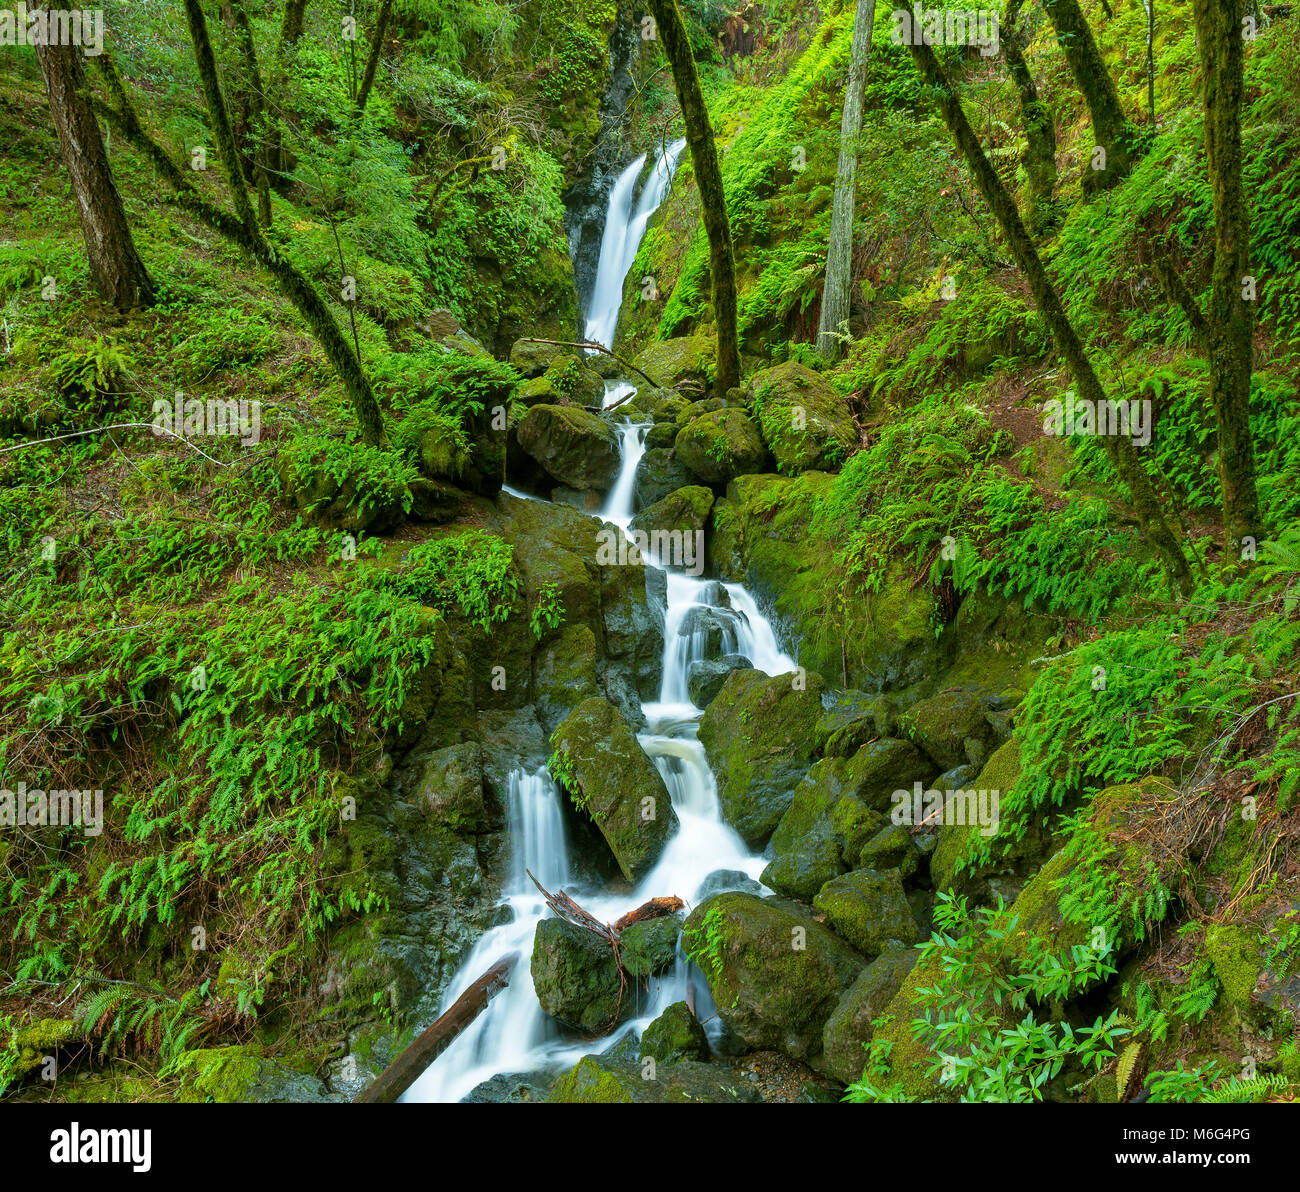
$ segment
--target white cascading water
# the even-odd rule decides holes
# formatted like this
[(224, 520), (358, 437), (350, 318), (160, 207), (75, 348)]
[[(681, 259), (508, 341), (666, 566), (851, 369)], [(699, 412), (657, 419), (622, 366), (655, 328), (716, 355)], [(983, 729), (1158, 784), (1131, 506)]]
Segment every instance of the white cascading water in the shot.
[(646, 159), (644, 154), (629, 165), (618, 178), (612, 188), (595, 279), (584, 332), (587, 341), (612, 347), (621, 307), (624, 282), (634, 260), (651, 217), (663, 201), (685, 144), (683, 138), (662, 149), (633, 209), (633, 191)]
[[(712, 608), (727, 625), (715, 654), (740, 653), (769, 676), (791, 672), (797, 664), (781, 650), (772, 627), (744, 587), (668, 572), (663, 669), (659, 699), (642, 705), (648, 727), (637, 738), (664, 780), (680, 825), (653, 870), (629, 893), (616, 894), (571, 883), (560, 793), (545, 771), (511, 774), (507, 802), (512, 867), (504, 897), (514, 920), (485, 933), (443, 996), (439, 1012), (445, 1012), (474, 980), (511, 953), (518, 957), (507, 986), (401, 1098), (408, 1102), (456, 1102), (489, 1077), (568, 1068), (584, 1055), (608, 1049), (630, 1032), (639, 1033), (671, 1003), (691, 998), (701, 1021), (715, 1011), (706, 981), (679, 949), (675, 965), (650, 984), (649, 990), (631, 989), (636, 1000), (633, 1018), (597, 1044), (568, 1035), (539, 1007), (532, 984), (530, 963), (536, 926), (549, 912), (525, 871), (529, 869), (549, 891), (563, 888), (600, 921), (612, 922), (651, 897), (677, 895), (693, 905), (704, 879), (717, 870), (739, 871), (757, 880), (765, 864), (722, 819), (715, 781), (696, 733), (702, 712), (689, 699), (686, 675), (691, 662), (709, 657), (710, 635), (699, 627), (680, 633), (693, 608)], [(634, 480), (648, 425), (625, 422), (621, 428), (622, 467), (599, 517), (627, 532), (634, 510)], [(624, 381), (607, 381), (604, 406), (611, 406), (635, 388)], [(632, 261), (629, 255), (606, 314), (610, 337), (617, 321), (621, 278)], [(615, 187), (605, 237), (618, 236), (613, 205), (631, 201)]]

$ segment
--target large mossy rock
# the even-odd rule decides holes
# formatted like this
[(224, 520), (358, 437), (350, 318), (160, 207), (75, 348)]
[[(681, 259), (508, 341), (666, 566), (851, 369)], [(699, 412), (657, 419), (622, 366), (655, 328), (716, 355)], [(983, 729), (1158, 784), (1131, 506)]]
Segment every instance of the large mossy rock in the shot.
[(636, 881), (648, 871), (659, 857), (669, 837), (677, 830), (678, 820), (662, 778), (637, 741), (625, 717), (608, 700), (593, 697), (580, 703), (558, 727), (551, 742), (565, 769), (564, 781), (575, 803), (587, 811), (606, 840), (626, 879)]
[(174, 1067), (181, 1080), (180, 1100), (207, 1099), (219, 1103), (282, 1103), (323, 1102), (339, 1099), (330, 1096), (320, 1080), (263, 1055), (261, 1044), (253, 1044), (187, 1051), (180, 1056)]
[[(631, 519), (630, 528), (650, 533), (656, 531), (685, 535), (702, 534), (714, 501), (714, 493), (704, 486), (686, 486), (675, 491), (656, 503), (641, 510)], [(702, 538), (698, 556), (703, 566)]]
[(354, 460), (327, 458), (326, 450), (308, 438), (291, 445), (280, 453), (278, 473), (283, 493), (307, 521), (322, 528), (357, 535), (363, 533), (381, 534), (400, 524), (413, 501), (409, 486), (384, 467), (376, 449), (357, 447), (350, 450)]
[(895, 948), (883, 953), (863, 970), (828, 1019), (823, 1032), (823, 1053), (818, 1065), (820, 1070), (847, 1085), (861, 1078), (866, 1060), (866, 1047), (872, 1039), (874, 1021), (883, 1015), (888, 1004), (896, 995), (917, 961), (919, 954), (915, 948)]
[[(905, 975), (897, 991), (879, 1015), (883, 1022), (873, 1031), (872, 1040), (888, 1044), (889, 1073), (879, 1082), (886, 1086), (898, 1083), (909, 1101), (955, 1102), (959, 1100), (959, 1091), (953, 1084), (943, 1082), (937, 1056), (913, 1035), (912, 1023), (924, 1015), (925, 1010), (918, 990), (941, 986), (948, 979), (940, 956), (926, 961), (917, 961)], [(891, 954), (886, 953), (874, 963), (879, 964)]]
[(799, 671), (775, 677), (753, 669), (733, 671), (709, 705), (699, 726), (699, 739), (703, 743), (716, 778), (723, 815), (752, 849), (763, 847), (793, 799), (795, 789), (810, 767), (815, 749), (814, 727), (822, 711), (821, 698), (824, 683), (819, 675), (808, 673), (801, 677)]
[(534, 378), (542, 376), (556, 359), (569, 354), (569, 349), (562, 345), (537, 342), (526, 339), (521, 339), (512, 344), (508, 361), (523, 378)]
[(573, 1028), (591, 1034), (604, 1033), (633, 1012), (632, 999), (622, 996), (620, 975), (612, 946), (594, 933), (558, 918), (549, 918), (539, 923), (535, 934), (531, 965), (532, 980), (539, 1004), (546, 1013)]
[(790, 475), (809, 470), (830, 470), (842, 463), (857, 442), (857, 433), (848, 402), (827, 380), (801, 364), (790, 361), (764, 370), (754, 375), (750, 382), (750, 393), (764, 439), (771, 451), (780, 472)]
[(560, 1076), (552, 1087), (549, 1101), (562, 1104), (753, 1103), (761, 1100), (755, 1091), (737, 1079), (731, 1070), (723, 1066), (687, 1060), (656, 1067), (653, 1078), (640, 1062), (605, 1056), (586, 1056), (569, 1072)]
[(716, 355), (716, 344), (710, 336), (698, 335), (670, 339), (650, 344), (633, 360), (633, 364), (662, 387), (672, 388), (687, 381), (701, 387), (707, 383), (707, 377), (712, 371)]
[(694, 1014), (685, 1002), (677, 1002), (672, 1004), (646, 1028), (641, 1040), (640, 1059), (652, 1058), (659, 1064), (669, 1064), (684, 1060), (704, 1061), (709, 1059), (710, 1051), (706, 1033)]
[(620, 458), (618, 435), (608, 421), (577, 407), (541, 404), (532, 407), (519, 422), (515, 432), (520, 445), (553, 479), (566, 486), (583, 491), (604, 491), (611, 487), (618, 473)]
[(858, 869), (827, 882), (815, 897), (814, 906), (837, 932), (865, 956), (873, 958), (882, 953), (892, 940), (903, 945), (915, 944), (918, 938), (917, 925), (903, 890), (901, 878), (897, 870)]
[(901, 719), (903, 732), (934, 760), (942, 772), (964, 764), (982, 766), (1005, 736), (990, 718), (989, 693), (969, 688), (947, 688), (939, 694), (914, 704)]
[(677, 952), (677, 943), (681, 928), (681, 920), (676, 916), (665, 916), (632, 923), (620, 934), (620, 954), (625, 970), (633, 977), (649, 977), (662, 971), (674, 962)]
[(475, 834), (487, 831), (492, 824), (484, 799), (484, 775), (481, 745), (475, 741), (446, 747), (431, 754), (426, 762), (415, 797), (427, 808), (434, 822), (455, 832)]
[(605, 390), (603, 378), (580, 357), (570, 354), (553, 358), (542, 378), (562, 401), (585, 406), (599, 406), (603, 404)]
[(769, 454), (756, 425), (742, 410), (728, 408), (701, 415), (682, 428), (674, 442), (677, 456), (690, 472), (709, 485), (722, 486), (742, 475), (764, 472), (769, 463)]
[(908, 742), (889, 738), (864, 745), (850, 758), (825, 758), (816, 763), (795, 790), (789, 806), (771, 837), (772, 860), (763, 873), (763, 882), (780, 893), (806, 901), (811, 900), (825, 883), (859, 866), (862, 850), (887, 826), (892, 794), (933, 773), (933, 765)]
[(867, 961), (836, 934), (817, 920), (745, 893), (725, 893), (705, 901), (687, 918), (682, 944), (707, 977), (720, 1017), (740, 1039), (753, 1048), (774, 1048), (795, 1059), (811, 1060), (821, 1053), (824, 1025)]
[(653, 448), (646, 451), (637, 465), (633, 484), (634, 506), (638, 511), (654, 505), (680, 489), (694, 485), (695, 479), (678, 458), (672, 448)]
[(767, 474), (738, 476), (713, 508), (709, 555), (720, 579), (743, 582), (768, 611), (782, 641), (797, 641), (800, 663), (811, 670), (841, 678), (850, 686), (872, 694), (929, 684), (936, 688), (951, 662), (952, 643), (934, 636), (934, 598), (901, 569), (888, 570), (879, 592), (864, 592), (840, 604), (827, 599), (840, 588), (842, 577), (835, 546), (813, 532), (815, 514), (829, 497), (834, 475), (807, 471), (795, 479)]

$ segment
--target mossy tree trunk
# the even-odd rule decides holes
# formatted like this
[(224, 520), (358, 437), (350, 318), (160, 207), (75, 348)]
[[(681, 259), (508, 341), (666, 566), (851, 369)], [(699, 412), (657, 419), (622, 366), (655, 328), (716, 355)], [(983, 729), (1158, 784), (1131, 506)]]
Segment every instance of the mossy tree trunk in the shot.
[(857, 0), (840, 133), (840, 143), (825, 275), (817, 340), (817, 352), (830, 361), (839, 356), (850, 313), (850, 301), (853, 225), (856, 209), (857, 140), (861, 132), (864, 100), (875, 13), (875, 0)]
[(276, 110), (284, 94), (288, 77), (288, 59), (293, 53), (303, 31), (308, 0), (288, 0), (285, 7), (279, 44), (277, 48), (272, 87), (268, 104), (271, 126), (268, 137), (268, 168), (274, 185), (281, 188), (288, 166), (283, 145), (282, 114)]
[[(1054, 343), (1069, 368), (1080, 397), (1093, 403), (1096, 410), (1107, 400), (1106, 393), (1057, 294), (1022, 221), (1015, 200), (1006, 190), (969, 124), (957, 94), (929, 45), (909, 46), (921, 76), (935, 92), (938, 107), (985, 200), (998, 221), (1020, 268), (1024, 273), (1040, 313), (1048, 327)], [(1183, 593), (1190, 588), (1191, 576), (1186, 557), (1164, 518), (1154, 486), (1143, 469), (1131, 440), (1123, 435), (1107, 435), (1102, 441), (1122, 481), (1128, 487), (1143, 533), (1162, 558), (1175, 589)]]
[(702, 93), (686, 29), (675, 0), (646, 0), (671, 67), (700, 195), (704, 223), (709, 242), (713, 303), (716, 318), (717, 356), (714, 390), (725, 396), (728, 390), (740, 384), (740, 369), (734, 252), (714, 134)]
[(1254, 449), (1249, 420), (1249, 400), (1253, 355), (1253, 293), (1247, 299), (1250, 237), (1249, 213), (1242, 180), (1241, 108), (1244, 82), (1244, 0), (1194, 0), (1193, 14), (1197, 30), (1204, 100), (1206, 152), (1215, 212), (1215, 249), (1208, 316), (1207, 346), (1210, 369), (1210, 393), (1217, 424), (1219, 469), (1226, 531), (1234, 547), (1246, 536), (1259, 540), (1262, 528), (1256, 485)]
[(1113, 80), (1077, 0), (1043, 0), (1043, 6), (1053, 23), (1057, 36), (1073, 75), (1087, 103), (1097, 145), (1105, 150), (1105, 164), (1103, 169), (1093, 169), (1091, 161), (1084, 174), (1085, 189), (1107, 189), (1115, 185), (1130, 173), (1138, 155), (1137, 132), (1125, 115)]
[(52, 120), (70, 176), (93, 282), (99, 294), (121, 312), (151, 304), (155, 295), (152, 282), (135, 246), (132, 234), (112, 173), (100, 129), (86, 91), (86, 81), (79, 48), (67, 45), (38, 45), (35, 52), (46, 83)]
[(181, 206), (209, 227), (241, 246), (255, 262), (269, 272), (286, 298), (298, 309), (340, 377), (352, 403), (364, 441), (375, 446), (388, 445), (379, 403), (354, 351), (342, 333), (332, 312), (308, 278), (267, 240), (258, 225), (246, 190), (200, 0), (183, 0), (200, 79), (235, 211), (233, 215), (210, 202), (195, 188), (188, 175), (144, 129), (108, 53), (94, 59), (117, 106), (101, 105), (101, 111), (129, 141), (146, 153), (175, 192)]
[(1046, 232), (1058, 221), (1059, 214), (1054, 195), (1057, 179), (1055, 126), (1052, 113), (1040, 97), (1030, 69), (1024, 56), (1027, 39), (1019, 22), (1022, 0), (1008, 0), (1003, 18), (1001, 38), (1010, 75), (1017, 89), (1026, 138), (1026, 147), (1021, 159), (1028, 181), (1028, 197), (1027, 224), (1037, 236)]
[(377, 18), (375, 31), (363, 77), (356, 100), (356, 111), (364, 112), (376, 75), (391, 14), (393, 0), (383, 0)]
[(236, 35), (247, 79), (249, 114), (249, 135), (252, 142), (250, 174), (258, 197), (258, 215), (262, 227), (270, 227), (272, 220), (268, 167), (268, 132), (265, 115), (265, 95), (252, 28), (243, 0), (230, 0)]

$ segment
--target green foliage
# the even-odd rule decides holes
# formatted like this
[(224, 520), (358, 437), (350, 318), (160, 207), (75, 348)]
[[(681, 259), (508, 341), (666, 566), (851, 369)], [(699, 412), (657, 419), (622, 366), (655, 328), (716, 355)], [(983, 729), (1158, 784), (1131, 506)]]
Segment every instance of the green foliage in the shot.
[[(1116, 1010), (1086, 1026), (1044, 1019), (1037, 1006), (1070, 998), (1092, 982), (1115, 971), (1107, 958), (1109, 949), (1099, 953), (1080, 945), (1059, 952), (1035, 937), (1024, 955), (1015, 948), (1016, 920), (1003, 909), (979, 908), (972, 916), (965, 901), (940, 892), (935, 909), (935, 932), (922, 948), (918, 965), (937, 962), (943, 977), (938, 984), (915, 991), (922, 1014), (912, 1024), (912, 1034), (935, 1056), (929, 1075), (960, 1091), (961, 1101), (1041, 1102), (1047, 1083), (1062, 1075), (1097, 1070), (1116, 1056), (1117, 1042), (1132, 1032)], [(903, 1099), (897, 1085), (884, 1085), (886, 1057), (877, 1049), (861, 1079), (849, 1087), (846, 1100), (868, 1103)]]
[(483, 530), (467, 530), (412, 547), (401, 570), (376, 570), (372, 582), (379, 590), (392, 591), (449, 614), (455, 611), (485, 632), (490, 632), (493, 624), (509, 619), (519, 592), (519, 581), (513, 565), (513, 547), (502, 539)]
[[(363, 515), (374, 509), (397, 505), (409, 512), (412, 502), (409, 485), (419, 474), (402, 456), (367, 444), (317, 433), (307, 433), (295, 438), (282, 454), (282, 465), (291, 490), (317, 496), (308, 511), (331, 500), (338, 490), (346, 487), (353, 504)], [(332, 485), (322, 485), (323, 480), (331, 481)]]
[(548, 633), (558, 628), (564, 622), (564, 606), (558, 583), (545, 583), (540, 589), (530, 615), (530, 626), (535, 638), (539, 641)]

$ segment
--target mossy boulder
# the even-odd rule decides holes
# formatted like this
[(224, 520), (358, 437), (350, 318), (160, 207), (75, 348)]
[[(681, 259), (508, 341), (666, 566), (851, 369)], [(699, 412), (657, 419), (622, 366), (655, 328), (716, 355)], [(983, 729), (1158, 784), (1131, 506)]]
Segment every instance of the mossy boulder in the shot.
[(857, 433), (848, 402), (828, 381), (802, 364), (791, 361), (760, 371), (751, 378), (750, 391), (753, 407), (758, 417), (763, 437), (774, 457), (779, 471), (788, 475), (810, 470), (827, 471), (841, 464), (857, 442)]
[[(17, 1030), (12, 1040), (4, 1039), (9, 1045), (9, 1058), (14, 1076), (22, 1076), (43, 1066), (47, 1057), (56, 1055), (59, 1048), (72, 1042), (77, 1033), (73, 1022), (65, 1019), (40, 1018)], [(0, 1093), (4, 1083), (0, 1080)]]
[(656, 423), (647, 430), (644, 444), (647, 450), (658, 449), (673, 449), (678, 429), (675, 422), (669, 421)]
[(873, 1031), (872, 1040), (889, 1044), (888, 1073), (882, 1080), (885, 1085), (897, 1083), (910, 1101), (954, 1102), (959, 1100), (959, 1089), (942, 1081), (938, 1058), (926, 1045), (914, 1038), (911, 1024), (925, 1013), (918, 990), (941, 986), (947, 979), (941, 956), (924, 961), (918, 959), (904, 977), (898, 990), (879, 1016), (884, 1021)]
[(762, 848), (791, 804), (795, 788), (811, 766), (815, 747), (813, 729), (822, 710), (820, 696), (825, 684), (819, 675), (796, 672), (772, 677), (753, 669), (733, 671), (706, 710), (698, 731), (716, 777), (723, 816), (752, 848)]
[(816, 727), (817, 739), (822, 742), (825, 755), (829, 757), (850, 757), (862, 746), (875, 739), (898, 737), (895, 701), (887, 695), (847, 689), (827, 694), (824, 699), (825, 710)]
[(669, 1064), (684, 1060), (709, 1060), (710, 1050), (705, 1031), (685, 1001), (672, 1004), (646, 1028), (641, 1040), (640, 1059), (653, 1058), (657, 1064)]
[(687, 689), (690, 700), (696, 707), (705, 708), (712, 702), (733, 671), (752, 668), (752, 662), (741, 654), (728, 654), (718, 659), (697, 659), (689, 664), (687, 671)]
[(515, 431), (519, 444), (553, 479), (566, 486), (583, 491), (609, 489), (617, 476), (620, 460), (618, 435), (610, 423), (597, 415), (576, 407), (543, 404), (533, 406), (521, 420)]
[(590, 1034), (603, 1034), (634, 1011), (633, 1000), (622, 995), (622, 984), (612, 946), (593, 932), (558, 918), (549, 918), (539, 923), (535, 934), (531, 964), (533, 986), (543, 1011), (574, 1029)]
[(520, 339), (513, 344), (510, 351), (509, 362), (523, 378), (535, 378), (543, 375), (554, 361), (569, 354), (569, 349), (562, 345), (536, 342), (528, 339)]
[(634, 505), (637, 510), (650, 507), (683, 488), (693, 486), (695, 479), (678, 458), (670, 446), (666, 448), (648, 448), (636, 467), (633, 485)]
[(710, 336), (698, 335), (670, 339), (650, 344), (633, 360), (633, 364), (663, 387), (672, 388), (685, 383), (703, 386), (712, 372), (716, 356), (716, 344)]
[(723, 893), (703, 903), (687, 918), (682, 944), (706, 976), (721, 1019), (744, 1042), (753, 1048), (774, 1048), (796, 1059), (811, 1060), (821, 1053), (823, 1027), (842, 997), (866, 965), (866, 960), (825, 925), (808, 916), (745, 893)]
[(770, 461), (768, 452), (756, 425), (745, 413), (736, 409), (724, 409), (701, 415), (682, 428), (675, 440), (675, 452), (688, 470), (708, 485), (722, 486), (741, 475), (764, 472)]
[(835, 563), (836, 545), (817, 535), (814, 518), (829, 497), (835, 476), (807, 471), (794, 479), (769, 474), (737, 476), (714, 506), (708, 545), (712, 564), (722, 580), (743, 582), (768, 612), (782, 641), (797, 641), (800, 664), (869, 694), (915, 688), (915, 695), (930, 694), (923, 686), (937, 687), (951, 661), (952, 641), (935, 635), (936, 607), (931, 593), (902, 567), (890, 566), (879, 591), (855, 593), (841, 603), (827, 598), (841, 588), (841, 568)]
[(861, 847), (854, 861), (856, 869), (896, 870), (905, 882), (920, 870), (923, 855), (914, 838), (910, 826), (891, 823), (885, 826)]
[(624, 876), (630, 881), (638, 880), (655, 864), (670, 836), (677, 830), (678, 820), (662, 778), (639, 744), (623, 714), (608, 700), (596, 696), (580, 703), (555, 731), (551, 742), (563, 768), (559, 776), (576, 804), (588, 812), (605, 838)]
[(605, 383), (602, 377), (579, 357), (571, 354), (564, 354), (553, 359), (541, 378), (558, 394), (563, 402), (587, 406), (602, 406), (604, 398)]
[(886, 1008), (898, 992), (919, 958), (919, 952), (913, 948), (894, 948), (884, 952), (861, 972), (828, 1019), (823, 1031), (823, 1053), (817, 1067), (847, 1085), (861, 1078), (866, 1060), (866, 1047), (874, 1036), (873, 1022), (884, 1014)]
[(674, 962), (677, 952), (677, 943), (681, 927), (681, 919), (676, 916), (663, 916), (630, 924), (620, 935), (620, 954), (625, 970), (634, 977), (649, 977), (662, 971)]
[(640, 1062), (603, 1056), (586, 1056), (568, 1072), (561, 1075), (551, 1088), (550, 1103), (571, 1104), (753, 1103), (760, 1099), (755, 1091), (737, 1079), (730, 1069), (719, 1065), (687, 1060), (656, 1066), (652, 1077), (649, 1067)]
[(863, 955), (873, 958), (879, 955), (892, 940), (905, 945), (915, 944), (918, 938), (917, 925), (903, 891), (901, 876), (897, 870), (858, 869), (827, 882), (815, 897), (814, 906), (840, 934)]
[[(677, 490), (661, 500), (639, 511), (631, 520), (630, 529), (648, 532), (660, 531), (682, 534), (702, 534), (714, 501), (714, 493), (704, 486), (686, 486)], [(703, 550), (702, 545), (699, 552), (701, 564), (703, 561)]]
[(993, 749), (1001, 743), (997, 729), (988, 717), (987, 694), (968, 688), (949, 688), (934, 696), (915, 703), (901, 718), (903, 733), (934, 760), (941, 771), (947, 771), (963, 764), (982, 766)]
[(332, 1100), (323, 1083), (316, 1078), (263, 1055), (262, 1045), (254, 1044), (194, 1050), (183, 1053), (173, 1066), (181, 1078), (182, 1093), (198, 1093), (216, 1103), (279, 1103), (322, 1102)]
[(790, 897), (810, 901), (826, 882), (856, 867), (862, 848), (886, 826), (892, 793), (898, 784), (907, 785), (919, 774), (930, 774), (932, 765), (908, 742), (887, 738), (862, 747), (850, 758), (826, 758), (818, 761), (795, 790), (790, 805), (770, 839), (773, 858), (763, 873), (763, 883)]
[[(377, 456), (366, 449), (357, 451), (355, 469), (346, 458), (327, 457), (323, 449), (317, 451), (309, 440), (291, 446), (280, 454), (278, 470), (281, 487), (286, 497), (308, 522), (326, 529), (353, 534), (387, 532), (402, 522), (411, 506), (412, 498), (408, 483), (394, 470), (381, 469)], [(408, 468), (407, 477), (414, 473)]]

